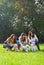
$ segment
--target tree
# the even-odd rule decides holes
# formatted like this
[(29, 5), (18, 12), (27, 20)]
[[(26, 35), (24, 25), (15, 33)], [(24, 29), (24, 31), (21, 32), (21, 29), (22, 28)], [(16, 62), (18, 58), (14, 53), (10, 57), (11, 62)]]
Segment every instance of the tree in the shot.
[[(1, 40), (5, 40), (9, 35), (13, 33), (17, 34), (17, 36), (19, 36), (21, 32), (28, 33), (29, 30), (33, 30), (37, 35), (39, 38), (39, 39), (43, 41), (44, 31), (44, 21), (43, 23), (44, 19), (44, 0), (2, 0), (4, 1), (0, 1), (1, 2), (0, 7), (0, 24), (1, 28), (0, 26), (1, 33), (0, 31), (1, 39)], [(5, 29), (5, 27), (6, 27), (6, 28)], [(6, 37), (5, 38), (5, 36), (6, 36)], [(4, 38), (3, 39), (3, 37), (4, 37)]]

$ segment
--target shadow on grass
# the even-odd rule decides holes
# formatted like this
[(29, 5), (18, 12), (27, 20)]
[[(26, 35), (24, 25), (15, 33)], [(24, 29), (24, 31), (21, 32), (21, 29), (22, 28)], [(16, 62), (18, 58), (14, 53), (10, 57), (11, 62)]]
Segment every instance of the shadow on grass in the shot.
[[(38, 52), (36, 53), (40, 52), (44, 52), (44, 49), (40, 50), (38, 50), (32, 51), (28, 50), (27, 52), (25, 51), (20, 50), (18, 51), (12, 50), (8, 50), (8, 51), (20, 53), (34, 53)], [(6, 49), (6, 51), (7, 51), (7, 50)]]
[[(40, 50), (32, 51), (29, 50), (28, 52), (24, 51), (17, 51), (18, 54), (19, 53), (35, 53), (38, 52), (36, 53), (40, 52), (44, 52), (44, 50)], [(16, 51), (11, 50), (13, 51), (11, 52), (16, 52)]]
[(44, 50), (40, 50), (40, 52), (44, 52)]

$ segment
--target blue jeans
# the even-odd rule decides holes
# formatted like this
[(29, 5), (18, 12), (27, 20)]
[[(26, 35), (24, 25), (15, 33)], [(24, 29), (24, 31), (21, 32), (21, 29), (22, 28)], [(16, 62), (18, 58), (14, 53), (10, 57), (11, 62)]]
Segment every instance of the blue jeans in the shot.
[(35, 44), (37, 47), (39, 51), (40, 49), (39, 44), (37, 39), (36, 41), (35, 39)]

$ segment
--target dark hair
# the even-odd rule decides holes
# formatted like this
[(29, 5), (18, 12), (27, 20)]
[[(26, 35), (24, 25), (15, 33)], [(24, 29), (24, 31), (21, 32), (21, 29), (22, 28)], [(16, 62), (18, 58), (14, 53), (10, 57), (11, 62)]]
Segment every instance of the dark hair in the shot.
[(34, 32), (32, 32), (32, 38), (34, 38)]

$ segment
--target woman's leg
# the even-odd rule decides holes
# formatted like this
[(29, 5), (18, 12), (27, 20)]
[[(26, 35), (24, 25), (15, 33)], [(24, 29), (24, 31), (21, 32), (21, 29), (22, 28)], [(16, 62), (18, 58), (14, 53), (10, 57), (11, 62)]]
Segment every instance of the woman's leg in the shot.
[(24, 46), (22, 46), (22, 50), (28, 52), (28, 46), (26, 45)]
[(32, 51), (34, 51), (34, 44), (32, 42), (30, 49)]
[(14, 44), (14, 47), (15, 51), (20, 51), (18, 49), (18, 45), (16, 44)]
[(20, 43), (19, 45), (18, 43), (18, 49), (22, 48), (21, 47)]
[(4, 49), (5, 47), (7, 51), (9, 49), (9, 45), (4, 43), (3, 46)]
[(37, 47), (39, 51), (40, 49), (39, 44), (37, 40), (35, 40), (35, 44)]

